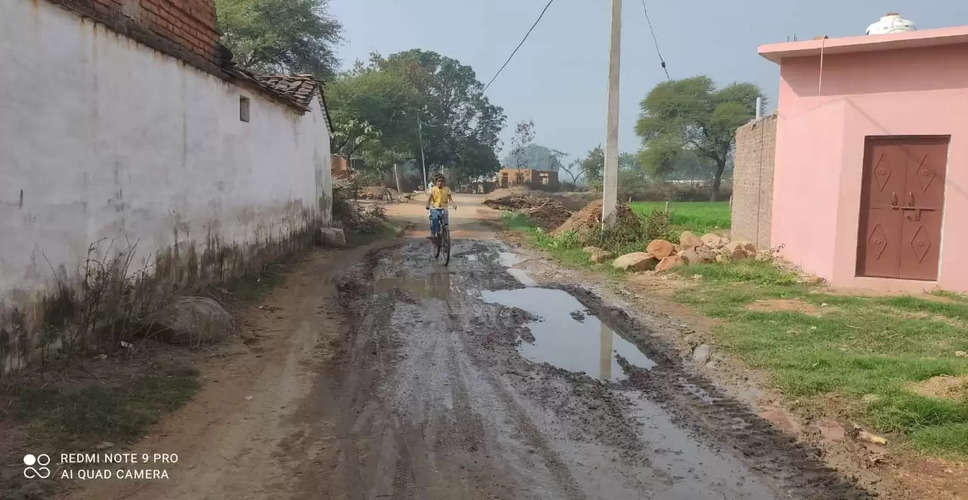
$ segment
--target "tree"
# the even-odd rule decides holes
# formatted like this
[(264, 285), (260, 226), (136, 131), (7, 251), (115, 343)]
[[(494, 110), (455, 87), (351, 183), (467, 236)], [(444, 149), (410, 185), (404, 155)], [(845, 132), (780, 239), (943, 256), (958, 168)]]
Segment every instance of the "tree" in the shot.
[(529, 164), (527, 161), (526, 150), (532, 143), (535, 137), (534, 122), (529, 120), (528, 122), (522, 121), (517, 124), (514, 136), (512, 139), (511, 163), (515, 168), (520, 169)]
[(581, 166), (582, 162), (578, 158), (567, 165), (561, 164), (559, 170), (564, 172), (568, 174), (571, 179), (571, 184), (577, 185), (581, 179), (584, 173)]
[(341, 40), (342, 25), (327, 15), (329, 0), (216, 0), (217, 27), (222, 34), (222, 43), (231, 50), (237, 63), (243, 67), (264, 73), (310, 73), (318, 78), (327, 80), (334, 76), (338, 61), (332, 48)]
[(334, 128), (331, 144), (333, 154), (368, 156), (370, 160), (393, 158), (389, 163), (416, 151), (412, 146), (416, 140), (415, 124), (422, 99), (411, 83), (400, 75), (363, 68), (359, 68), (343, 75), (327, 87), (327, 97)]
[(590, 184), (594, 184), (601, 183), (603, 177), (604, 165), (605, 161), (604, 156), (604, 152), (601, 146), (598, 146), (587, 153), (586, 158), (581, 161), (581, 170), (586, 180)]
[[(422, 122), (426, 161), (429, 169), (446, 168), (454, 178), (455, 184), (497, 172), (500, 168), (496, 150), (499, 140), (499, 134), (506, 120), (503, 109), (491, 103), (483, 93), (484, 85), (478, 80), (472, 68), (452, 59), (433, 52), (415, 49), (384, 57), (372, 54), (369, 69), (395, 74), (409, 82), (419, 96), (419, 106), (410, 116), (416, 118), (405, 126), (414, 126), (417, 118)], [(415, 137), (411, 143), (411, 151), (419, 151)]]
[(510, 154), (504, 158), (504, 165), (516, 168), (528, 168), (532, 169), (557, 171), (561, 164), (561, 158), (568, 155), (559, 151), (537, 144), (531, 143), (514, 154)]
[(702, 158), (710, 160), (713, 183), (711, 197), (714, 201), (718, 198), (722, 177), (729, 163), (733, 150), (735, 129), (754, 117), (756, 97), (764, 97), (759, 88), (750, 83), (738, 83), (716, 90), (711, 79), (704, 75), (691, 78), (660, 83), (652, 90), (641, 103), (641, 112), (636, 128), (637, 134), (642, 137), (644, 147), (639, 156), (642, 163), (651, 174), (660, 175), (669, 172), (675, 164), (677, 157), (684, 151), (690, 151)]

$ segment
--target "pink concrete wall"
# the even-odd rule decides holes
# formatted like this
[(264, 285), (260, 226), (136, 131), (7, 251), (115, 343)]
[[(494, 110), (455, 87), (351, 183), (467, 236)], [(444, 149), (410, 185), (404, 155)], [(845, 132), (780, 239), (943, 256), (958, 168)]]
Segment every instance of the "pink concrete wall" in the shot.
[[(821, 86), (819, 57), (786, 58), (782, 61), (778, 111), (778, 125), (772, 232), (772, 246), (783, 246), (782, 255), (807, 271), (826, 278), (835, 286), (911, 290), (937, 287), (968, 292), (968, 198), (968, 44), (825, 56)], [(939, 280), (930, 282), (855, 277), (865, 137), (874, 135), (950, 135)]]

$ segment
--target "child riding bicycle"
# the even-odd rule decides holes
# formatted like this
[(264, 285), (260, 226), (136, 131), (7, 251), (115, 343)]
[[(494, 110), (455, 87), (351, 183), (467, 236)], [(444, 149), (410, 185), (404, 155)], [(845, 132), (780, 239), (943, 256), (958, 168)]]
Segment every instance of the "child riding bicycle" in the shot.
[(442, 226), (448, 224), (449, 221), (447, 208), (449, 204), (456, 209), (457, 205), (450, 190), (446, 185), (446, 178), (442, 175), (438, 175), (435, 179), (427, 200), (426, 209), (430, 211), (431, 229), (431, 238), (436, 238), (439, 233)]

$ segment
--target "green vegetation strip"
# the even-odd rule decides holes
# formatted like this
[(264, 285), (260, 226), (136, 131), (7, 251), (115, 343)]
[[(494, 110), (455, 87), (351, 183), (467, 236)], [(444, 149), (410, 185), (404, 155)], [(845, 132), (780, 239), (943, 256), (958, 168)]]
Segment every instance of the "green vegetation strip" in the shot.
[[(693, 231), (699, 235), (718, 230), (729, 229), (731, 219), (729, 202), (669, 202), (670, 222), (677, 238), (678, 233), (687, 230)], [(634, 212), (642, 217), (646, 217), (655, 210), (665, 210), (667, 202), (634, 202), (629, 205)]]
[[(968, 377), (968, 358), (957, 356), (957, 351), (968, 351), (968, 296), (947, 292), (937, 292), (935, 297), (894, 296), (876, 297), (838, 295), (804, 283), (794, 273), (780, 269), (772, 263), (749, 260), (725, 264), (706, 264), (686, 266), (675, 270), (692, 282), (674, 295), (676, 299), (703, 314), (721, 320), (716, 332), (720, 346), (771, 376), (771, 381), (805, 412), (830, 415), (842, 415), (875, 432), (888, 435), (894, 445), (936, 455), (968, 458), (968, 383), (945, 394), (925, 394), (915, 389), (918, 384), (938, 376)], [(565, 265), (607, 272), (613, 276), (620, 275), (607, 264), (591, 264), (576, 239), (566, 234), (558, 239), (534, 227), (524, 215), (507, 213), (503, 219), (507, 228), (524, 233), (528, 241)], [(722, 204), (676, 204), (672, 224), (694, 218), (683, 226), (698, 233), (717, 225), (728, 226), (728, 207), (724, 224)], [(648, 212), (652, 207), (641, 203), (635, 210)], [(681, 205), (696, 205), (693, 211), (683, 210)]]

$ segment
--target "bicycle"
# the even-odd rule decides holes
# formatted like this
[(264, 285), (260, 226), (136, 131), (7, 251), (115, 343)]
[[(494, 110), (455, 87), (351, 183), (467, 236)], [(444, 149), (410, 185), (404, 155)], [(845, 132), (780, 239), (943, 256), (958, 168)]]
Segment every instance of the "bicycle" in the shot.
[(430, 210), (431, 220), (433, 220), (435, 210), (440, 212), (439, 221), (439, 226), (435, 234), (432, 234), (431, 238), (433, 243), (434, 255), (434, 259), (446, 266), (449, 264), (451, 252), (451, 241), (449, 227), (449, 218), (446, 209), (435, 208)]

